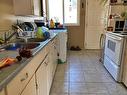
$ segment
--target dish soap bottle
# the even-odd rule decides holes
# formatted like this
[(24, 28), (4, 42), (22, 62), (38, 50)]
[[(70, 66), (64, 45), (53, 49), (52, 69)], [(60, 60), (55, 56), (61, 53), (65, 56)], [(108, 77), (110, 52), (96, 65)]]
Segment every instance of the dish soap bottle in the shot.
[(36, 33), (37, 38), (41, 39), (45, 38), (43, 36), (43, 32), (41, 27), (38, 27), (38, 29)]
[(50, 28), (54, 28), (55, 24), (52, 18), (50, 21)]

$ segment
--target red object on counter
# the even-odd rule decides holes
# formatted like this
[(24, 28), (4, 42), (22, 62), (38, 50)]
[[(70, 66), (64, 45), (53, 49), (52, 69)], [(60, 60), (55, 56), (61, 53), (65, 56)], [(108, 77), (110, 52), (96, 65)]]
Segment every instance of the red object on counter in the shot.
[(1, 60), (0, 63), (0, 69), (13, 64), (17, 61), (15, 58), (5, 58)]

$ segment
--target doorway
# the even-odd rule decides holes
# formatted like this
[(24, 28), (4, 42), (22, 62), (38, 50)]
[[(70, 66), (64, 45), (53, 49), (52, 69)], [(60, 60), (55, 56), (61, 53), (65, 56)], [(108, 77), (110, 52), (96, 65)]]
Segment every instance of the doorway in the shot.
[(100, 4), (99, 0), (86, 0), (86, 15), (85, 19), (86, 17), (85, 25), (86, 29), (85, 27), (85, 49), (100, 49), (100, 45), (99, 47), (100, 41), (100, 37), (101, 35), (104, 31), (104, 27), (106, 22), (104, 20), (108, 17), (104, 17), (106, 16), (105, 13), (107, 9), (104, 8), (106, 7), (102, 4)]
[(85, 31), (84, 33), (85, 29), (85, 7), (86, 3), (85, 5), (85, 0), (80, 0), (80, 18), (79, 25), (75, 26), (67, 26), (68, 32), (68, 46), (69, 50), (72, 46), (75, 47), (81, 47), (79, 48), (84, 49), (84, 39)]

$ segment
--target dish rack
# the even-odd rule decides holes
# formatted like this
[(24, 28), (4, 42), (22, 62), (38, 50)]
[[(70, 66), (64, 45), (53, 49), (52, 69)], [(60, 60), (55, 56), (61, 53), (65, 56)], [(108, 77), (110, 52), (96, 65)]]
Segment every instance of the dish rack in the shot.
[(18, 32), (18, 38), (24, 38), (22, 37), (29, 38), (35, 38), (36, 34), (36, 32), (34, 31), (25, 31), (21, 32)]

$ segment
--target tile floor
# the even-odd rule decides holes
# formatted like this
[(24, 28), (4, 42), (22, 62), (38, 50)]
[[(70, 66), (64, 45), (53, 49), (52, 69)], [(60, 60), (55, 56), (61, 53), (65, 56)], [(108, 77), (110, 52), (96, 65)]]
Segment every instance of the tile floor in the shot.
[(127, 88), (126, 88), (121, 84), (115, 82), (114, 80), (106, 70), (103, 66), (98, 60), (99, 60), (99, 51), (90, 51), (87, 50), (83, 51), (70, 51), (68, 52), (67, 63), (65, 64), (59, 64), (57, 68), (53, 84), (52, 86), (50, 95), (127, 95)]

